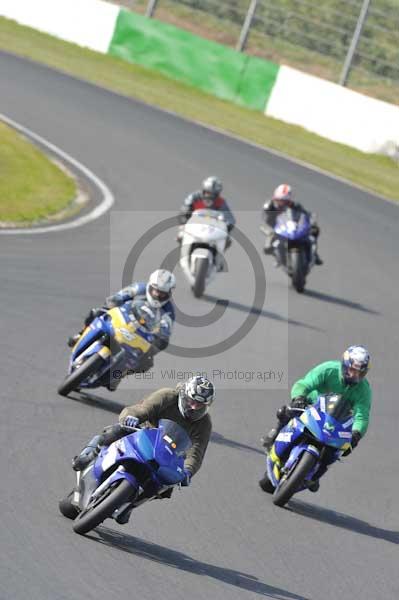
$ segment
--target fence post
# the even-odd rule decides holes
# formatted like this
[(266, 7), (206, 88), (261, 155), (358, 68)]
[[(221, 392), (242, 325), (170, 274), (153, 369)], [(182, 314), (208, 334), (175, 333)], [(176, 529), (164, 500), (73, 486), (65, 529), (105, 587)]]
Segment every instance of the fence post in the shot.
[(251, 26), (255, 13), (257, 6), (259, 0), (251, 0), (246, 16), (240, 35), (239, 39), (236, 46), (236, 51), (242, 52), (245, 48), (247, 40)]
[(158, 0), (149, 0), (148, 3), (145, 15), (146, 16), (151, 18), (154, 15)]
[(347, 81), (352, 64), (353, 59), (361, 34), (364, 24), (366, 20), (369, 7), (371, 0), (363, 0), (362, 8), (361, 9), (356, 26), (349, 49), (345, 59), (344, 65), (342, 71), (339, 82), (339, 85), (346, 86)]

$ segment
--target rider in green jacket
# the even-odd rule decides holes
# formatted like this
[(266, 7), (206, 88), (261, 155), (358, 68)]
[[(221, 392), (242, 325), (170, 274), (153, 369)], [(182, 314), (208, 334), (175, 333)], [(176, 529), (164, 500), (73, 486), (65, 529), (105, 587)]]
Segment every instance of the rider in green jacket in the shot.
[[(298, 408), (305, 408), (316, 401), (320, 394), (334, 393), (342, 395), (349, 402), (353, 412), (354, 421), (352, 428), (352, 437), (351, 446), (353, 450), (366, 432), (368, 427), (372, 395), (370, 385), (365, 378), (370, 366), (370, 356), (366, 348), (362, 346), (351, 346), (344, 353), (341, 361), (328, 361), (320, 364), (313, 368), (301, 379), (294, 384), (291, 391), (291, 407)], [(266, 450), (271, 448), (279, 432), (287, 423), (290, 417), (286, 413), (287, 407), (283, 406), (278, 409), (277, 413), (278, 423), (261, 441)], [(317, 491), (318, 483), (312, 491)], [(349, 454), (351, 449), (344, 454)]]

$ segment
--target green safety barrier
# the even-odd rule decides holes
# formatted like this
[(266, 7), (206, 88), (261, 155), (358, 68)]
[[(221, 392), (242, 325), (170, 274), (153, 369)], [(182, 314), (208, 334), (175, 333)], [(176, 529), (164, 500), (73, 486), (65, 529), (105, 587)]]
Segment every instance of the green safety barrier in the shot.
[(108, 53), (134, 63), (156, 70), (169, 77), (196, 87), (220, 98), (240, 104), (252, 109), (263, 111), (276, 79), (279, 68), (276, 64), (238, 52), (215, 42), (209, 41), (171, 25), (121, 9)]

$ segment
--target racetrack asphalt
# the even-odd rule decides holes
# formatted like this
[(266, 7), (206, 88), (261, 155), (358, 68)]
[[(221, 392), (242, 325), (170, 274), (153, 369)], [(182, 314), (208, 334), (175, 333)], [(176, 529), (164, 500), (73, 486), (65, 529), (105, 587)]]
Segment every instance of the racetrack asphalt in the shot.
[[(398, 552), (399, 524), (395, 507), (399, 484), (395, 456), (399, 415), (395, 378), (399, 342), (397, 309), (398, 287), (398, 225), (399, 207), (265, 151), (33, 63), (0, 52), (0, 76), (3, 81), (0, 112), (26, 126), (84, 163), (111, 188), (117, 202), (110, 213), (86, 226), (70, 231), (32, 236), (1, 236), (1, 347), (2, 351), (1, 420), (2, 477), (1, 481), (0, 600), (103, 600), (120, 596), (150, 599), (241, 600), (264, 597), (282, 600), (393, 600), (399, 596)], [(306, 294), (300, 295), (290, 288), (286, 275), (260, 254), (267, 280), (265, 304), (254, 309), (258, 319), (250, 335), (221, 355), (199, 359), (178, 358), (165, 352), (156, 358), (156, 369), (165, 386), (175, 384), (160, 373), (162, 369), (213, 368), (222, 372), (282, 370), (282, 381), (255, 385), (236, 380), (215, 381), (219, 391), (212, 412), (214, 431), (203, 466), (188, 489), (175, 490), (171, 501), (152, 502), (136, 511), (126, 527), (109, 521), (85, 538), (72, 533), (71, 522), (59, 515), (57, 502), (75, 483), (69, 461), (91, 435), (116, 419), (121, 407), (139, 400), (145, 392), (136, 381), (123, 382), (115, 394), (100, 389), (89, 397), (61, 398), (56, 391), (67, 369), (66, 337), (77, 330), (89, 307), (100, 305), (120, 277), (116, 264), (146, 228), (157, 223), (161, 214), (174, 214), (185, 196), (213, 172), (225, 182), (226, 197), (240, 217), (239, 226), (260, 252), (263, 240), (259, 230), (261, 206), (276, 185), (287, 180), (294, 188), (297, 200), (317, 212), (322, 231), (319, 250), (326, 264), (310, 273)], [(374, 359), (370, 379), (375, 396), (369, 432), (352, 457), (334, 466), (321, 482), (320, 493), (303, 492), (281, 510), (256, 485), (265, 467), (258, 437), (273, 424), (275, 409), (288, 399), (288, 387), (313, 364), (339, 356), (352, 342), (368, 345)], [(230, 272), (219, 274), (204, 300), (194, 300), (178, 267), (175, 299), (180, 310), (194, 317), (209, 312), (217, 298), (231, 301), (222, 318), (212, 327), (191, 327), (177, 323), (173, 342), (190, 347), (212, 343), (214, 337), (233, 331), (251, 311), (251, 269), (235, 241), (228, 255)], [(139, 261), (137, 277), (146, 277), (175, 246), (175, 231), (168, 231), (162, 243), (155, 241)]]

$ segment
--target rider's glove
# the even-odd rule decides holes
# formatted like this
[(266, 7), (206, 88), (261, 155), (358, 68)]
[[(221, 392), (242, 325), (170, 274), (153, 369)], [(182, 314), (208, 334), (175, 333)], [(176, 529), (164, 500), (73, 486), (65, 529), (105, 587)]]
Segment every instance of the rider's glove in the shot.
[(139, 419), (136, 417), (130, 415), (126, 415), (121, 421), (121, 425), (126, 427), (133, 428), (137, 427), (137, 426), (139, 423)]
[(343, 454), (344, 457), (348, 456), (356, 447), (358, 444), (361, 438), (360, 432), (356, 431), (356, 430), (352, 432), (351, 447), (346, 450)]
[(190, 471), (188, 469), (184, 469), (184, 478), (181, 482), (181, 486), (184, 487), (188, 487), (190, 484), (192, 475)]
[(87, 326), (96, 318), (106, 313), (108, 311), (104, 308), (102, 307), (98, 307), (96, 308), (92, 308), (89, 312), (85, 319), (85, 325)]
[(298, 396), (294, 398), (293, 398), (291, 402), (291, 407), (294, 408), (303, 409), (307, 408), (307, 407), (309, 403), (306, 397), (304, 396)]
[(355, 430), (355, 431), (352, 432), (352, 439), (351, 443), (352, 449), (356, 448), (361, 438), (361, 436), (360, 432)]

